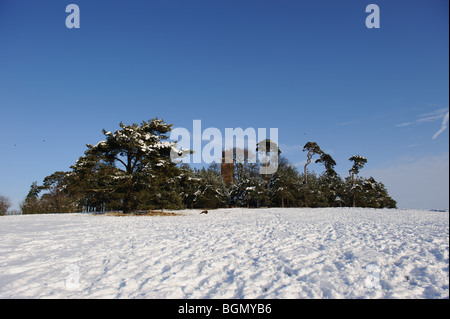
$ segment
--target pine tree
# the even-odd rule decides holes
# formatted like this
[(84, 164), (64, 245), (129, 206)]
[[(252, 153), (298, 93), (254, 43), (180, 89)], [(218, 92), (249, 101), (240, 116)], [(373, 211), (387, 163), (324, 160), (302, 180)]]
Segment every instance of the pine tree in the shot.
[[(155, 118), (147, 122), (143, 122), (139, 125), (135, 124), (127, 125), (120, 123), (121, 129), (113, 133), (103, 130), (106, 139), (93, 146), (89, 144), (85, 156), (81, 158), (73, 168), (75, 172), (84, 170), (85, 165), (93, 169), (95, 177), (100, 177), (105, 170), (109, 170), (108, 177), (102, 183), (96, 178), (98, 189), (86, 188), (92, 193), (99, 193), (115, 200), (124, 213), (129, 213), (139, 205), (139, 194), (145, 190), (149, 191), (149, 187), (157, 187), (157, 177), (164, 179), (164, 175), (171, 171), (172, 177), (180, 173), (178, 169), (170, 158), (170, 152), (175, 148), (176, 142), (166, 141), (173, 125), (165, 123), (162, 119)], [(80, 182), (86, 184), (86, 180), (81, 178)], [(90, 178), (92, 174), (86, 174), (86, 178)]]
[(184, 164), (180, 166), (181, 172), (178, 178), (179, 180), (179, 186), (180, 196), (185, 206), (192, 209), (197, 200), (197, 196), (202, 192), (199, 190), (201, 183), (201, 179), (197, 177), (195, 171), (190, 168), (188, 164)]
[(315, 161), (315, 163), (322, 163), (324, 166), (325, 167), (327, 176), (332, 177), (337, 175), (337, 174), (334, 169), (334, 168), (336, 164), (335, 160), (328, 154), (321, 151), (320, 154), (320, 158)]
[(319, 190), (324, 197), (327, 207), (333, 207), (337, 205), (341, 205), (337, 192), (343, 182), (334, 169), (336, 163), (332, 156), (324, 152), (320, 152), (320, 158), (315, 161), (315, 163), (322, 163), (325, 168), (325, 173), (319, 177)]
[(271, 204), (283, 207), (290, 206), (295, 206), (298, 200), (301, 184), (299, 177), (298, 172), (284, 157), (281, 157), (279, 163), (277, 171), (272, 177), (270, 181), (269, 186), (271, 197)]
[(343, 202), (343, 197), (341, 193), (341, 189), (343, 188), (343, 182), (341, 178), (336, 174), (323, 173), (325, 174), (320, 175), (318, 181), (319, 185), (319, 189), (325, 200), (327, 207), (335, 207), (342, 206)]
[[(277, 158), (278, 169), (270, 175), (260, 174), (266, 163), (255, 162), (248, 150), (233, 150), (233, 182), (229, 188), (224, 184), (219, 164), (212, 164), (209, 168), (192, 169), (184, 163), (179, 167), (171, 159), (173, 154), (186, 153), (187, 149), (180, 151), (175, 148), (176, 142), (167, 141), (171, 126), (158, 118), (139, 124), (126, 125), (120, 122), (120, 129), (113, 133), (103, 130), (106, 139), (93, 146), (88, 144), (86, 151), (71, 168), (70, 172), (56, 172), (44, 179), (42, 185), (32, 184), (26, 199), (21, 205), (23, 214), (71, 212), (76, 210), (93, 211), (118, 210), (128, 213), (133, 210), (193, 208), (214, 208), (234, 206), (241, 207), (277, 206), (286, 207), (318, 207), (355, 206), (381, 208), (385, 207), (396, 208), (396, 202), (388, 194), (384, 185), (371, 178), (367, 179), (357, 176), (360, 170), (368, 160), (358, 154), (348, 159), (353, 162), (349, 177), (344, 180), (334, 170), (336, 163), (330, 155), (323, 152), (315, 142), (308, 142), (302, 149), (307, 152), (307, 161), (302, 175), (284, 158)], [(269, 139), (258, 143), (258, 150), (268, 156), (271, 151), (277, 155), (282, 152)], [(315, 155), (320, 155), (314, 162), (324, 164), (325, 172), (319, 176), (306, 170)]]
[(358, 206), (364, 207), (383, 208), (396, 208), (396, 201), (389, 196), (387, 191), (383, 183), (376, 181), (373, 177), (369, 177), (371, 178), (361, 180), (361, 192), (358, 198)]
[(211, 166), (207, 169), (203, 168), (201, 170), (197, 171), (195, 175), (197, 179), (196, 188), (194, 195), (194, 208), (204, 208), (209, 209), (223, 207), (227, 205), (228, 194), (228, 190), (218, 170), (215, 166)]
[(308, 184), (308, 180), (307, 167), (311, 162), (313, 156), (317, 154), (322, 154), (322, 152), (320, 148), (316, 142), (307, 142), (304, 147), (303, 150), (304, 151), (308, 151), (307, 156), (307, 161), (304, 166), (304, 170), (305, 184)]
[(268, 179), (268, 172), (272, 171), (268, 168), (270, 161), (270, 165), (278, 165), (278, 159), (281, 152), (277, 144), (269, 139), (265, 139), (257, 143), (256, 148), (256, 152), (262, 153), (264, 154), (264, 158), (263, 165), (261, 172), (263, 172), (266, 179), (267, 177)]
[(351, 191), (353, 195), (353, 207), (356, 207), (356, 194), (360, 192), (361, 192), (361, 185), (357, 183), (355, 185), (355, 175), (357, 175), (358, 174), (360, 169), (364, 167), (364, 166), (367, 162), (366, 158), (359, 155), (355, 155), (351, 157), (350, 156), (349, 161), (353, 161), (353, 165), (349, 172), (351, 174), (352, 182), (352, 187)]

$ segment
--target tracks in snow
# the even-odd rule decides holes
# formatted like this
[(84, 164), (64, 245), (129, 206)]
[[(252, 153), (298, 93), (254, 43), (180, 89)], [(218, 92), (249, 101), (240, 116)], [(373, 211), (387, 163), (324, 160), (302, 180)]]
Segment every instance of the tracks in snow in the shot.
[[(194, 214), (178, 217), (116, 217), (79, 215), (21, 216), (3, 217), (7, 227), (0, 230), (3, 240), (0, 244), (0, 297), (161, 298), (361, 298), (448, 297), (448, 215), (426, 212), (359, 210), (266, 209), (256, 210), (234, 209), (213, 211), (207, 215)], [(65, 283), (71, 264), (79, 269), (79, 289), (67, 289)]]

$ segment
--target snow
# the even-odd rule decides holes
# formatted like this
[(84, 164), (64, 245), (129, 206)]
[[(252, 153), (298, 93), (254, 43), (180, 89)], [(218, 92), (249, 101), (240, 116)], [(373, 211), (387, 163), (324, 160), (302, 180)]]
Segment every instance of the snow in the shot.
[(209, 210), (209, 214), (199, 214), (200, 210), (177, 211), (182, 216), (142, 216), (120, 217), (86, 214), (0, 216), (0, 298), (273, 298), (449, 298), (449, 212), (409, 210), (384, 210), (351, 208), (289, 209), (285, 208), (237, 209)]

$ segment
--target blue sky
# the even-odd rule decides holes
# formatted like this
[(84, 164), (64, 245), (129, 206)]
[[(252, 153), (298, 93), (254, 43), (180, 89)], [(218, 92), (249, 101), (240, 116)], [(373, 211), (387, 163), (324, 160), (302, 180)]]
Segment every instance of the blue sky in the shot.
[[(159, 116), (176, 127), (192, 128), (193, 119), (201, 119), (203, 127), (215, 127), (224, 132), (226, 128), (278, 128), (280, 145), (284, 155), (301, 170), (306, 156), (301, 149), (306, 142), (315, 141), (335, 158), (338, 172), (346, 177), (350, 166), (349, 157), (357, 153), (369, 159), (361, 174), (383, 181), (401, 208), (448, 208), (449, 160), (449, 129), (432, 138), (441, 128), (449, 107), (449, 4), (447, 0), (383, 1), (344, 0), (340, 1), (261, 0), (105, 1), (50, 1), (0, 0), (0, 150), (0, 194), (10, 197), (16, 205), (25, 197), (31, 184), (58, 170), (66, 170), (84, 153), (86, 143), (95, 144), (103, 138), (101, 129), (116, 130), (121, 120), (126, 124), (137, 123)], [(80, 9), (80, 29), (66, 29), (66, 5), (76, 3)], [(379, 5), (381, 28), (367, 29), (365, 7), (371, 3)], [(321, 173), (322, 167), (311, 164), (311, 169)]]

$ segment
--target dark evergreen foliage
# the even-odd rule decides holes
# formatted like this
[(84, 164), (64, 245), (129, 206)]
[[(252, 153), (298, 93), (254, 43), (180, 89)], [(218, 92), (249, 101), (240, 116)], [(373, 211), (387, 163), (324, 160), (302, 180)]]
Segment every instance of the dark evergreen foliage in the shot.
[(127, 213), (137, 210), (194, 208), (203, 209), (226, 207), (352, 207), (396, 208), (396, 202), (389, 195), (384, 185), (373, 178), (363, 178), (356, 175), (368, 160), (356, 154), (349, 159), (354, 162), (349, 177), (342, 179), (334, 169), (336, 163), (330, 155), (323, 152), (315, 142), (308, 142), (304, 148), (307, 153), (307, 165), (315, 154), (321, 156), (314, 162), (324, 164), (325, 171), (319, 175), (307, 171), (306, 164), (302, 174), (283, 157), (279, 157), (277, 171), (273, 174), (260, 174), (260, 166), (266, 164), (249, 160), (255, 158), (246, 150), (234, 153), (243, 155), (243, 160), (234, 155), (234, 182), (228, 187), (224, 184), (219, 164), (212, 164), (207, 168), (197, 169), (185, 164), (177, 164), (171, 161), (170, 152), (175, 150), (176, 143), (166, 141), (172, 126), (157, 118), (140, 124), (135, 124), (128, 126), (120, 123), (121, 129), (113, 133), (102, 131), (107, 139), (94, 146), (88, 145), (84, 156), (80, 157), (70, 172), (57, 172), (45, 178), (41, 186), (34, 182), (31, 186), (29, 193), (21, 207), (23, 214), (44, 213), (63, 213), (79, 211), (106, 211), (119, 210)]

